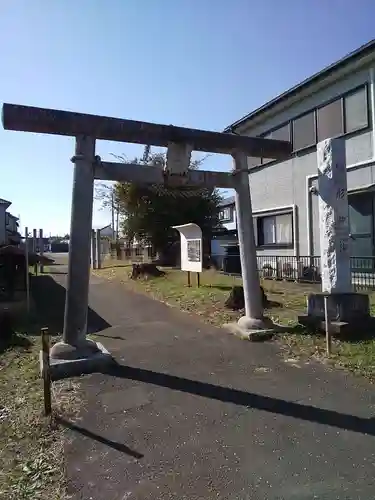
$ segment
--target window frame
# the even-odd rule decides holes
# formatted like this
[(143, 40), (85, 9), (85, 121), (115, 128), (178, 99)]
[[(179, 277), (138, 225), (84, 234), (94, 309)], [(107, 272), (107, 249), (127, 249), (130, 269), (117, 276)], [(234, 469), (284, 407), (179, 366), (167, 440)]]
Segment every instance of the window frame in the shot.
[[(315, 118), (315, 144), (299, 149), (294, 149), (294, 135), (292, 138), (293, 154), (301, 152), (316, 146), (318, 142), (317, 117), (317, 113), (318, 109), (322, 108), (336, 101), (341, 100), (343, 120), (343, 133), (332, 137), (333, 138), (351, 136), (372, 128), (369, 98), (369, 86), (368, 81), (364, 83), (359, 85), (340, 95), (328, 100), (304, 113), (295, 117), (291, 121), (292, 123), (306, 114), (314, 112)], [(365, 89), (366, 97), (367, 125), (353, 131), (347, 132), (345, 110), (345, 98), (357, 92), (362, 89)], [(293, 131), (293, 125), (292, 127), (292, 133)]]
[[(277, 211), (273, 212), (271, 211), (268, 213), (260, 215), (255, 214), (254, 218), (256, 219), (256, 229), (257, 227), (256, 235), (257, 249), (273, 249), (277, 248), (282, 249), (293, 248), (295, 238), (294, 229), (293, 210), (281, 211), (283, 212)], [(283, 216), (289, 214), (291, 223), (291, 233), (292, 237), (290, 242), (282, 242), (268, 243), (264, 243), (264, 236), (263, 223), (264, 219), (268, 219), (271, 218), (275, 219), (275, 228), (276, 226), (276, 218), (279, 216)], [(276, 241), (277, 239), (277, 233), (276, 236)]]
[[(332, 137), (332, 138), (341, 137), (350, 137), (363, 132), (369, 130), (373, 127), (370, 109), (370, 99), (369, 82), (365, 82), (340, 95), (326, 101), (318, 106), (313, 107), (306, 111), (258, 135), (258, 137), (264, 138), (266, 136), (279, 129), (289, 125), (289, 134), (293, 149), (292, 153), (292, 157), (317, 147), (318, 142), (318, 123), (317, 116), (318, 110), (336, 101), (341, 100), (343, 127), (343, 133)], [(347, 131), (345, 99), (350, 96), (361, 90), (361, 89), (365, 89), (366, 101), (366, 113), (367, 125), (364, 126), (352, 131)], [(315, 139), (313, 143), (298, 149), (295, 149), (294, 144), (294, 122), (297, 120), (313, 112), (315, 126), (314, 127)], [(264, 158), (260, 158), (260, 163), (255, 165), (250, 165), (249, 168), (254, 169), (258, 168), (264, 165), (270, 166), (268, 165), (279, 162), (281, 160), (273, 159), (265, 160)]]
[[(224, 207), (220, 207), (219, 214), (219, 219), (221, 223), (225, 223), (232, 222), (234, 218), (233, 215), (233, 207), (231, 206), (226, 206)], [(228, 218), (225, 217), (225, 212), (228, 211)], [(222, 216), (220, 215), (223, 214)]]
[[(372, 125), (371, 121), (370, 102), (370, 93), (369, 86), (366, 82), (366, 84), (358, 86), (342, 96), (343, 117), (344, 131), (344, 135), (350, 135), (358, 133), (367, 129), (371, 129)], [(366, 114), (367, 124), (354, 130), (347, 132), (346, 105), (346, 99), (361, 90), (361, 89), (365, 89), (366, 101)]]
[[(278, 130), (283, 128), (288, 127), (289, 135), (289, 140), (291, 143), (292, 137), (292, 124), (291, 120), (289, 120), (277, 126), (260, 135), (261, 138), (268, 138), (265, 136), (267, 136)], [(279, 161), (280, 160), (274, 159), (267, 159), (262, 157), (261, 159), (261, 163), (257, 166), (262, 165), (267, 165), (271, 163)]]
[[(317, 114), (316, 112), (317, 108), (313, 108), (291, 119), (291, 124), (292, 134), (291, 138), (292, 148), (292, 154), (295, 153), (309, 149), (315, 147), (317, 143)], [(314, 115), (313, 116), (314, 122), (314, 141), (310, 144), (306, 146), (301, 147), (303, 148), (294, 149), (294, 122), (299, 119), (304, 118), (302, 117), (306, 116), (310, 114)]]
[(341, 122), (342, 132), (338, 134), (329, 136), (329, 138), (342, 137), (345, 133), (345, 120), (344, 115), (345, 111), (344, 104), (344, 98), (340, 96), (340, 97), (331, 100), (316, 108), (315, 112), (316, 116), (316, 144), (328, 138), (328, 136), (324, 139), (319, 140), (319, 123), (318, 116), (319, 110), (321, 110), (335, 103), (338, 103), (340, 108), (341, 116)]

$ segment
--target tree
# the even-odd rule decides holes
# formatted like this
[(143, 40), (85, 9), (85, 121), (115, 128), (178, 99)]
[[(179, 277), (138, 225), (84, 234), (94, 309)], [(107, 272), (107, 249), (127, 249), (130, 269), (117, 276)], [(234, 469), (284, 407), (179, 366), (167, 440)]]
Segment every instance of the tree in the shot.
[[(217, 190), (203, 188), (167, 187), (161, 186), (137, 185), (129, 183), (115, 183), (114, 188), (114, 197), (119, 211), (122, 216), (122, 230), (129, 240), (135, 238), (141, 242), (151, 244), (157, 252), (162, 253), (172, 244), (179, 240), (179, 233), (170, 227), (191, 222), (198, 224), (202, 229), (203, 237), (208, 242), (211, 238), (212, 230), (219, 225), (218, 214), (219, 210), (218, 205), (221, 198)], [(141, 169), (143, 165), (164, 165), (166, 160), (165, 153), (153, 153), (150, 148), (146, 146), (143, 158), (135, 158), (131, 163), (138, 163)], [(198, 168), (204, 160), (191, 161), (190, 168), (194, 169)], [(128, 162), (124, 157), (116, 157), (121, 161)]]
[(111, 212), (111, 216), (112, 220), (111, 223), (112, 229), (118, 239), (119, 229), (120, 216), (119, 207), (119, 201), (117, 198), (115, 185), (111, 185), (104, 183), (99, 183), (95, 188), (95, 199), (101, 202), (101, 209), (109, 209)]

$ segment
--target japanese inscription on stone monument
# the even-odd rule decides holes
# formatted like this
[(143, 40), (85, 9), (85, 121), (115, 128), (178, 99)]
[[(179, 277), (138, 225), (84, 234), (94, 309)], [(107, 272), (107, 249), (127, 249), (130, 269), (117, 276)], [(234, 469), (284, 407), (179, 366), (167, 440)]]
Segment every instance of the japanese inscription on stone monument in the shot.
[(345, 141), (341, 138), (336, 139), (328, 139), (319, 143), (317, 147), (318, 171), (319, 211), (321, 260), (322, 286), (322, 292), (351, 292), (350, 250), (349, 239), (348, 199), (347, 190), (347, 177), (345, 151)]

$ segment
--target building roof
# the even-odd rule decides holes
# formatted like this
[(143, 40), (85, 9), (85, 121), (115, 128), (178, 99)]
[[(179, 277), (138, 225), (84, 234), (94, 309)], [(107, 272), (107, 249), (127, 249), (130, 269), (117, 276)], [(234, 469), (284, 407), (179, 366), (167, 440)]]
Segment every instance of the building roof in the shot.
[(105, 226), (101, 228), (100, 227), (100, 231), (102, 231), (106, 229), (111, 228), (111, 224), (109, 224)]
[(6, 205), (6, 209), (7, 208), (11, 205), (11, 202), (7, 200), (0, 198), (0, 205)]
[(255, 110), (241, 118), (226, 128), (223, 132), (231, 132), (247, 121), (254, 118), (260, 114), (307, 88), (330, 75), (330, 74), (359, 59), (369, 54), (375, 50), (375, 38), (347, 55), (338, 61), (332, 64), (285, 92), (281, 94)]
[(19, 220), (19, 217), (14, 216), (14, 215), (9, 212), (5, 212), (9, 215), (7, 216), (17, 221)]
[(225, 198), (219, 202), (219, 206), (221, 207), (225, 207), (229, 205), (231, 205), (235, 203), (235, 198), (234, 196), (230, 196), (232, 197)]

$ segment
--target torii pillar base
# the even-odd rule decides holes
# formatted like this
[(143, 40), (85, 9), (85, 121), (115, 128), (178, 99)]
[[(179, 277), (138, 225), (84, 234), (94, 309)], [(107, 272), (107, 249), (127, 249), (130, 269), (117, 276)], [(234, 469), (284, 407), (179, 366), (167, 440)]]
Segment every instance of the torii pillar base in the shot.
[[(50, 365), (51, 380), (55, 380), (103, 371), (114, 362), (111, 355), (102, 344), (86, 338), (84, 342), (75, 346), (64, 342), (59, 342), (54, 345), (51, 350)], [(42, 356), (40, 360), (42, 368)]]
[(266, 317), (259, 319), (251, 318), (246, 316), (242, 316), (237, 322), (229, 323), (224, 325), (224, 328), (231, 333), (242, 339), (252, 341), (263, 341), (272, 338), (275, 333), (277, 328), (272, 321), (272, 320)]

